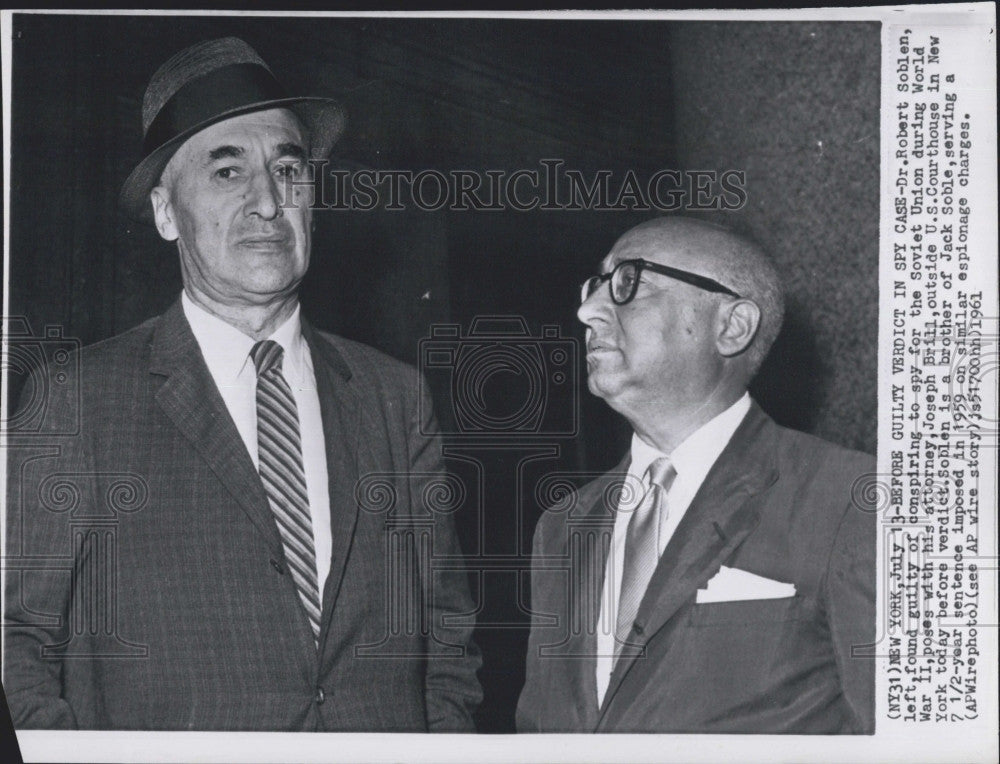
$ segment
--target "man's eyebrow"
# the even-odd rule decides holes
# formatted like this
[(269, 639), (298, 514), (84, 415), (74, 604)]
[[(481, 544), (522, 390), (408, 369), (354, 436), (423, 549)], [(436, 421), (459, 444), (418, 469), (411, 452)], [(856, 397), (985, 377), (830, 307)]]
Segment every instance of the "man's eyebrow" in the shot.
[(223, 158), (239, 158), (245, 154), (245, 150), (241, 147), (230, 145), (224, 145), (211, 150), (208, 155), (211, 162)]
[(275, 147), (275, 151), (278, 156), (285, 157), (293, 157), (303, 161), (307, 161), (307, 155), (305, 149), (300, 145), (295, 143), (288, 142), (279, 144)]

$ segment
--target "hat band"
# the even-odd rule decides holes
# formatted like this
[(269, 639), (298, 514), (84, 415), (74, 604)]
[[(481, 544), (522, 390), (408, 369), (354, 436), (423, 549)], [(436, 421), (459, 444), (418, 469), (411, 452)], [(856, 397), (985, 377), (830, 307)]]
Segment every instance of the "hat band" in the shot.
[(256, 63), (240, 63), (215, 69), (186, 83), (167, 100), (150, 125), (144, 138), (144, 151), (148, 155), (164, 144), (194, 127), (210, 121), (226, 113), (259, 103), (282, 99), (287, 97), (283, 89), (268, 69)]

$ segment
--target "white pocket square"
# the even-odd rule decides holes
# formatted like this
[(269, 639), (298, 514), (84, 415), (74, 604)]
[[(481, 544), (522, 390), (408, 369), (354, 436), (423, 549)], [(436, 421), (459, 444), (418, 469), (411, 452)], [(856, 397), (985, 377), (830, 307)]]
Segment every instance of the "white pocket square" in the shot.
[(757, 575), (743, 570), (722, 566), (719, 572), (708, 582), (706, 587), (697, 591), (696, 604), (719, 602), (785, 598), (794, 596), (796, 592), (794, 584), (781, 582)]

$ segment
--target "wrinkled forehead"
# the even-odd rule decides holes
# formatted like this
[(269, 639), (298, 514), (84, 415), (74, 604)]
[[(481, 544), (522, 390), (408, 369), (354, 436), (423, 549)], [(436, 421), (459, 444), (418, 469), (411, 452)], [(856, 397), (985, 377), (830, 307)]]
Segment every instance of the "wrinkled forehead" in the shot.
[(236, 116), (213, 124), (196, 133), (183, 143), (171, 160), (181, 159), (203, 161), (221, 148), (228, 147), (241, 151), (261, 150), (269, 155), (282, 147), (298, 146), (303, 152), (308, 153), (305, 130), (296, 115), (287, 109), (270, 109)]

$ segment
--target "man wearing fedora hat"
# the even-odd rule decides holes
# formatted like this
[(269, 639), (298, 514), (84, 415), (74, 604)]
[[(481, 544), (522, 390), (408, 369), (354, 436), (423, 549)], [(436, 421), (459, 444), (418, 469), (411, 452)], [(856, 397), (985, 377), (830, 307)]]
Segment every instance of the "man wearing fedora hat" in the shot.
[(419, 399), (416, 370), (364, 346), (313, 329), (300, 314), (297, 291), (309, 265), (313, 219), (307, 197), (308, 159), (325, 157), (345, 126), (344, 112), (332, 99), (288, 96), (252, 47), (228, 37), (196, 45), (172, 57), (153, 76), (143, 99), (144, 154), (121, 192), (121, 205), (132, 217), (152, 223), (179, 251), (184, 292), (171, 309), (128, 332), (81, 351), (79, 397), (47, 400), (51, 417), (82, 422), (78, 433), (61, 439), (57, 457), (26, 463), (8, 504), (9, 528), (27, 554), (52, 557), (53, 564), (7, 577), (4, 684), (15, 725), (22, 728), (471, 731), (471, 715), (481, 698), (478, 652), (471, 641), (472, 605), (451, 520), (432, 499), (445, 479), (431, 408)]

